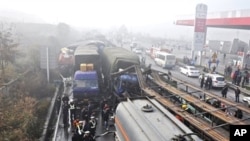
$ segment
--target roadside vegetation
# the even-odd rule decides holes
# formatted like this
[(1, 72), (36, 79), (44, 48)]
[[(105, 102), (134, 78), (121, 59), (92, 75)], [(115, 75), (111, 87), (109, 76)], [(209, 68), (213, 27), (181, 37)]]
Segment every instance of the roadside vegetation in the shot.
[[(14, 40), (18, 38), (16, 38), (11, 28), (4, 29), (0, 29), (0, 97), (0, 141), (34, 141), (39, 140), (42, 133), (44, 124), (53, 94), (54, 94), (55, 88), (53, 84), (47, 82), (46, 71), (40, 69), (39, 61), (39, 46), (35, 45), (31, 45), (25, 49), (20, 47), (19, 43)], [(59, 75), (51, 70), (51, 79), (58, 79)]]

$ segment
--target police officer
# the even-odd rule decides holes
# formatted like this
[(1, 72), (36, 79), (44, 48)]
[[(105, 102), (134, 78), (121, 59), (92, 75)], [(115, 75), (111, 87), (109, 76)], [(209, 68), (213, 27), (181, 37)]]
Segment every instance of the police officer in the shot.
[(71, 100), (69, 104), (70, 114), (71, 123), (74, 119), (75, 117), (75, 105), (73, 100)]
[(94, 141), (94, 139), (92, 135), (91, 136), (90, 131), (86, 131), (84, 132), (83, 141)]
[(94, 136), (96, 131), (97, 122), (94, 116), (91, 116), (89, 123), (89, 130), (91, 135)]

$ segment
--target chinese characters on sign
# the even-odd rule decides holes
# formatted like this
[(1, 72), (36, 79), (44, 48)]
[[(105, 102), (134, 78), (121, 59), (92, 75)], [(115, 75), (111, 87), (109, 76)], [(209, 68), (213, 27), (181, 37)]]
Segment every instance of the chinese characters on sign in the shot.
[(196, 7), (195, 21), (194, 30), (193, 48), (193, 50), (198, 51), (202, 51), (205, 41), (206, 33), (206, 20), (207, 10), (207, 6), (203, 4), (198, 4)]

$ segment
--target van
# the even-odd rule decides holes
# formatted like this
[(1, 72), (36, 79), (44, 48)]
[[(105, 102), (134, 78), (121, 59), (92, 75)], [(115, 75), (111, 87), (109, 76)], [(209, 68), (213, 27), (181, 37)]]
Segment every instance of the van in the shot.
[(156, 52), (154, 60), (155, 64), (163, 68), (173, 69), (171, 68), (175, 67), (176, 61), (176, 56), (174, 54), (166, 53), (168, 52), (158, 51), (160, 52)]

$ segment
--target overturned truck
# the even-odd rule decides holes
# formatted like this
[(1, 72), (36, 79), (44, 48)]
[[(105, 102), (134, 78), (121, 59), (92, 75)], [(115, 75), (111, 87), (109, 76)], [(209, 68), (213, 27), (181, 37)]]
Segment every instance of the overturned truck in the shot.
[[(137, 76), (133, 67), (135, 65), (140, 65), (140, 60), (138, 56), (134, 53), (130, 52), (130, 51), (123, 48), (117, 47), (107, 47), (102, 50), (102, 56), (103, 60), (102, 67), (102, 72), (104, 76), (104, 84), (106, 84), (108, 90), (118, 96), (124, 96), (124, 94), (134, 93), (139, 90), (139, 86)], [(118, 75), (113, 75), (113, 74), (117, 74)]]

